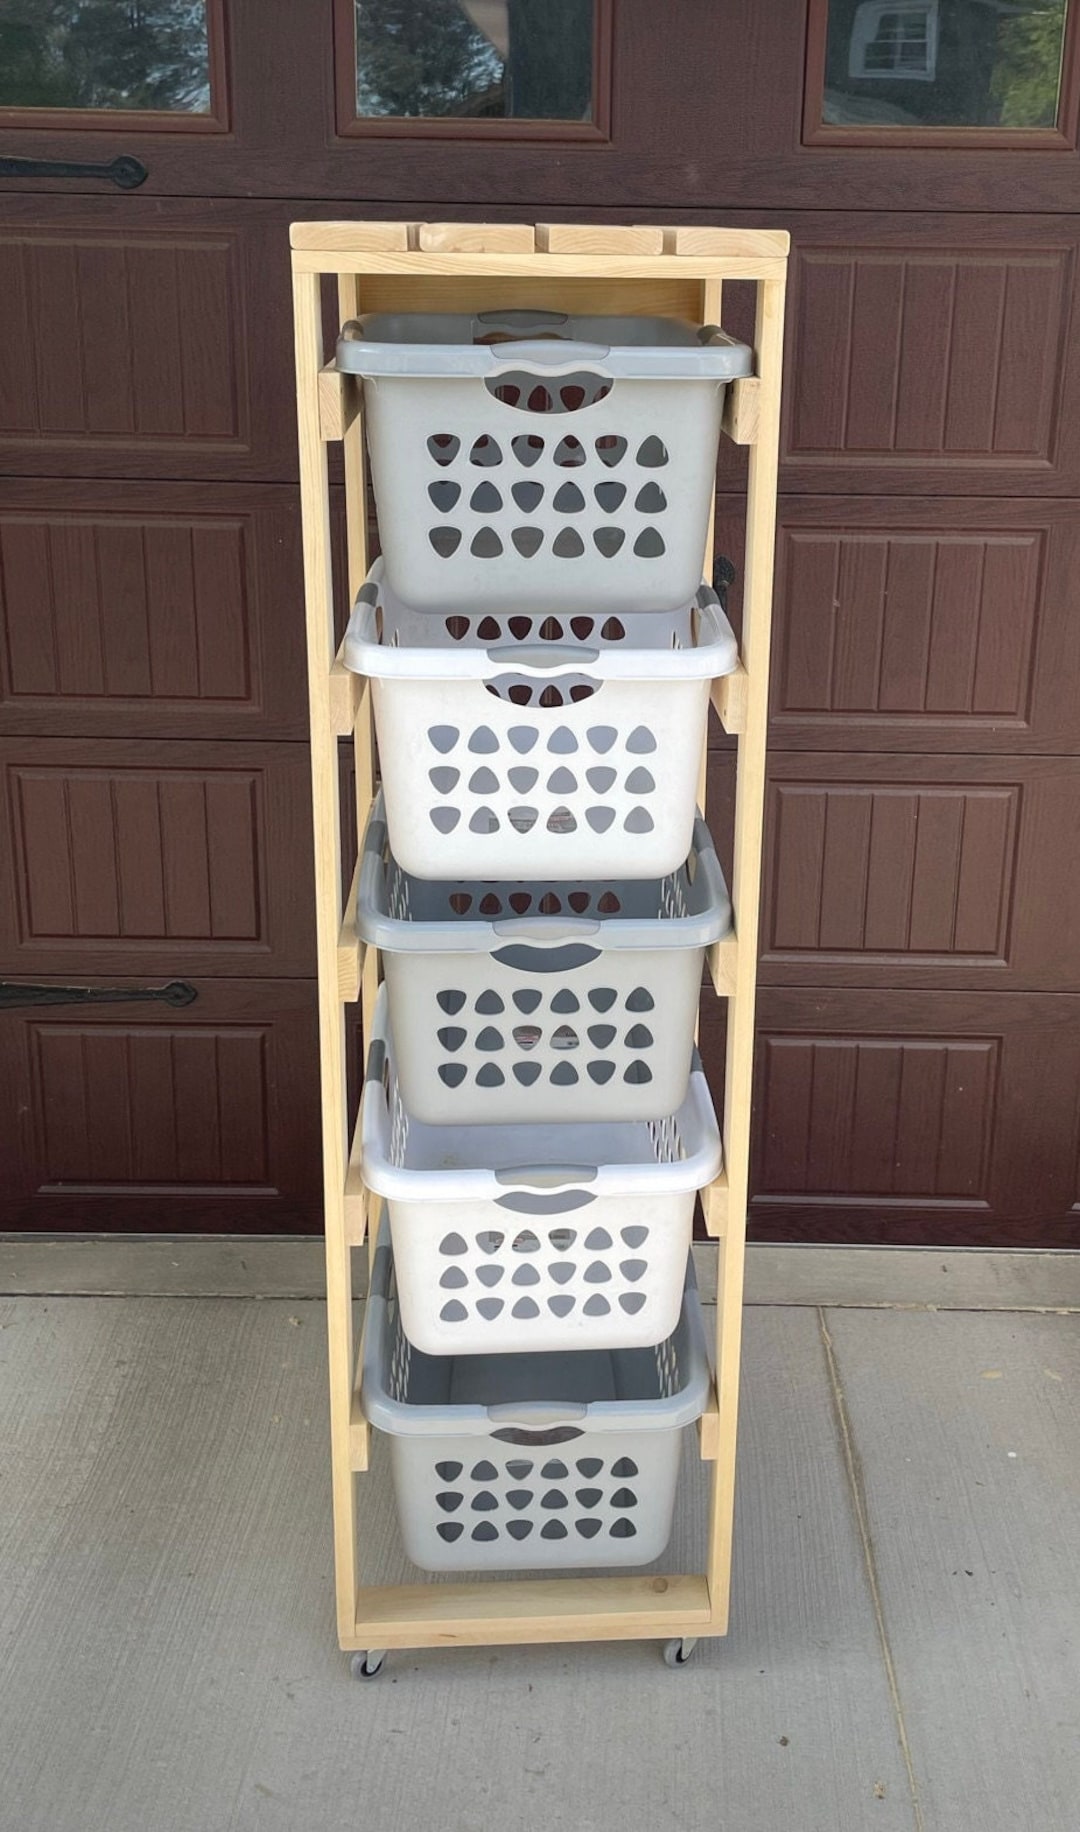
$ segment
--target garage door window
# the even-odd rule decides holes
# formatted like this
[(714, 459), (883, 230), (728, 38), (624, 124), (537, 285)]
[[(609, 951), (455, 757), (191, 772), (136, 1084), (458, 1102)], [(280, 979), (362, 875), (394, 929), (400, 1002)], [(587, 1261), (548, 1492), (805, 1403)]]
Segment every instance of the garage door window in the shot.
[(897, 0), (811, 0), (805, 138), (812, 143), (1009, 146), (1027, 141), (1049, 146), (1075, 146), (1075, 6), (1064, 0)]
[(114, 128), (220, 131), (225, 127), (224, 31), (220, 0), (141, 0), (137, 6), (117, 0), (5, 0), (0, 9), (0, 125), (100, 129), (104, 118)]
[(360, 132), (573, 139), (607, 137), (606, 75), (610, 14), (609, 0), (337, 0), (337, 43), (339, 126), (343, 133)]

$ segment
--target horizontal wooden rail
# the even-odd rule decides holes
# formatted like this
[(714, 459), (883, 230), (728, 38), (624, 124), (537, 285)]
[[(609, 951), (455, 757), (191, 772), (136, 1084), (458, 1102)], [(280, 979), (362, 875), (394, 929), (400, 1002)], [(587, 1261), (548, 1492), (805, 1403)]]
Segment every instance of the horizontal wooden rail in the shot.
[(656, 1576), (629, 1574), (617, 1577), (517, 1579), (361, 1588), (358, 1594), (354, 1648), (364, 1649), (572, 1642), (596, 1640), (658, 1638), (707, 1632), (711, 1616), (707, 1581), (703, 1575)]
[[(596, 254), (542, 254), (544, 276), (537, 275), (537, 254), (522, 252), (465, 252), (414, 250), (400, 251), (300, 248), (294, 245), (292, 257), (293, 273), (382, 274), (404, 278), (427, 275), (492, 279), (522, 277), (534, 288), (548, 280), (597, 278)], [(697, 281), (709, 279), (751, 281), (783, 279), (786, 264), (783, 257), (767, 254), (683, 256), (679, 254), (614, 253), (599, 256), (604, 265), (603, 282), (676, 279), (682, 272)]]

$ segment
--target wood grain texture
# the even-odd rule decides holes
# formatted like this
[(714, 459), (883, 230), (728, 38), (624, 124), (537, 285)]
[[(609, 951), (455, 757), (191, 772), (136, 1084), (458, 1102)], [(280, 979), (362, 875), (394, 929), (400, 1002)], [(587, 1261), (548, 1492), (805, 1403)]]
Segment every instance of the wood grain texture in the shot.
[(1071, 994), (775, 988), (760, 989), (753, 1180), (753, 1228), (758, 1239), (817, 1239), (953, 1246), (1072, 1246), (1078, 1241), (1080, 1133), (1074, 1090), (1080, 1081), (1080, 996)]
[(5, 482), (0, 520), (0, 609), (7, 638), (0, 647), (0, 732), (45, 736), (300, 737), (304, 726), (294, 683), (303, 658), (294, 606), (301, 579), (299, 515), (294, 492), (286, 485), (15, 479)]
[(13, 844), (0, 859), (0, 941), (11, 972), (174, 973), (178, 967), (228, 974), (306, 973), (311, 967), (311, 917), (297, 893), (310, 841), (303, 751), (292, 745), (155, 743), (149, 740), (87, 741), (0, 739), (0, 794)]
[(536, 227), (536, 248), (546, 253), (625, 254), (659, 254), (665, 252), (665, 230), (659, 226), (607, 225), (599, 224), (538, 223)]
[(777, 560), (777, 648), (772, 711), (774, 742), (787, 748), (871, 750), (1075, 753), (1078, 741), (1074, 710), (1080, 687), (1080, 630), (1070, 612), (1070, 580), (1080, 560), (1080, 514), (1076, 502), (944, 496), (926, 497), (784, 497)]
[[(0, 472), (23, 475), (273, 480), (295, 478), (296, 450), (277, 379), (288, 363), (287, 267), (281, 256), (283, 220), (270, 220), (259, 206), (127, 197), (122, 208), (104, 197), (5, 197), (0, 212), (0, 282), (5, 290), (9, 334), (0, 350)], [(57, 359), (57, 324), (66, 327), (64, 360)], [(243, 304), (249, 286), (261, 301), (257, 315)]]
[(1063, 990), (1080, 985), (1080, 919), (1073, 919), (1080, 890), (1080, 761), (1073, 758), (903, 757), (896, 755), (818, 753), (808, 756), (776, 751), (771, 769), (762, 974), (770, 983)]
[[(0, 1012), (0, 1209), (7, 1229), (63, 1232), (129, 1230), (176, 1232), (186, 1228), (235, 1234), (320, 1231), (318, 1109), (314, 1080), (318, 1055), (311, 981), (276, 979), (268, 998), (265, 981), (191, 976), (185, 981), (196, 997), (180, 1009), (158, 1000), (110, 1001), (117, 987), (162, 987), (175, 975), (142, 973), (78, 979), (105, 1002), (10, 1006)], [(71, 983), (45, 980), (59, 990)]]
[(534, 244), (534, 229), (530, 223), (451, 223), (439, 222), (410, 225), (410, 245), (423, 251), (457, 253), (533, 252)]
[(330, 670), (337, 651), (327, 449), (321, 438), (317, 377), (324, 364), (321, 290), (316, 276), (293, 274), (296, 397), (304, 551), (312, 812), (314, 847), (320, 1070), (335, 1569), (338, 1636), (350, 1634), (355, 1617), (357, 1558), (352, 1432), (354, 1350), (350, 1261), (344, 1210), (347, 1161), (344, 1015), (338, 987), (338, 958), (343, 887), (338, 744), (331, 714)]

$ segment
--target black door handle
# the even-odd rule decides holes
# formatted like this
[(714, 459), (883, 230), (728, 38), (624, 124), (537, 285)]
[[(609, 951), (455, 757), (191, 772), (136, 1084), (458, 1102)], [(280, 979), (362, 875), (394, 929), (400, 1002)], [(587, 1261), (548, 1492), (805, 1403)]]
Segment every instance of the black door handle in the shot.
[(199, 990), (187, 982), (173, 981), (161, 987), (89, 987), (22, 984), (0, 981), (0, 1009), (28, 1006), (49, 1006), (73, 1004), (159, 1001), (173, 1007), (185, 1007), (197, 999)]
[(16, 178), (90, 177), (104, 179), (125, 190), (135, 189), (143, 184), (149, 176), (147, 168), (137, 159), (129, 155), (119, 155), (109, 163), (49, 160), (15, 157), (0, 157), (0, 177)]

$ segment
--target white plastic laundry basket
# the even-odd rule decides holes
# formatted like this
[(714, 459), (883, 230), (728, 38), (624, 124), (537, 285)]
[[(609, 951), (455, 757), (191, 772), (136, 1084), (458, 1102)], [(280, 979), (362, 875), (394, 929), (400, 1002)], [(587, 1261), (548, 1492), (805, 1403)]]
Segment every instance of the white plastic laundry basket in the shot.
[(711, 680), (737, 667), (737, 644), (714, 591), (706, 585), (682, 612), (631, 619), (552, 616), (539, 619), (508, 613), (431, 618), (406, 609), (390, 592), (378, 561), (358, 595), (344, 644), (347, 667), (371, 677), (390, 844), (399, 866), (418, 878), (536, 879), (661, 878), (681, 867), (691, 848), (698, 771), (705, 734)]
[(714, 478), (725, 384), (751, 372), (752, 352), (715, 327), (650, 317), (574, 317), (543, 311), (497, 311), (478, 314), (380, 314), (347, 323), (337, 346), (337, 367), (364, 376), (365, 413), (382, 547), (395, 591), (416, 609), (502, 608), (510, 597), (522, 611), (548, 610), (554, 600), (581, 610), (670, 611), (689, 601), (699, 580)]
[(418, 1351), (405, 1334), (395, 1291), (393, 1261), (384, 1237), (375, 1256), (364, 1337), (362, 1403), (367, 1419), (389, 1437), (399, 1521), (407, 1555), (427, 1571), (644, 1564), (661, 1555), (670, 1535), (683, 1429), (704, 1411), (710, 1377), (699, 1303), (690, 1265), (684, 1257), (685, 1288), (671, 1336), (656, 1348), (513, 1357), (455, 1355), (435, 1358)]
[(378, 999), (361, 1108), (362, 1177), (366, 1187), (387, 1199), (406, 1332), (410, 1341), (430, 1354), (518, 1354), (526, 1351), (629, 1347), (657, 1343), (675, 1327), (696, 1195), (719, 1172), (722, 1145), (701, 1064), (695, 1062), (686, 1099), (676, 1115), (654, 1121), (520, 1125), (426, 1126), (407, 1111), (396, 1077), (383, 988)]
[(699, 818), (689, 859), (663, 880), (598, 880), (567, 885), (420, 880), (404, 872), (390, 853), (380, 793), (369, 821), (361, 858), (357, 910), (359, 934), (382, 952), (400, 1090), (407, 1110), (431, 1125), (655, 1118), (676, 1111), (687, 1092), (704, 950), (731, 929), (731, 905), (708, 830)]

